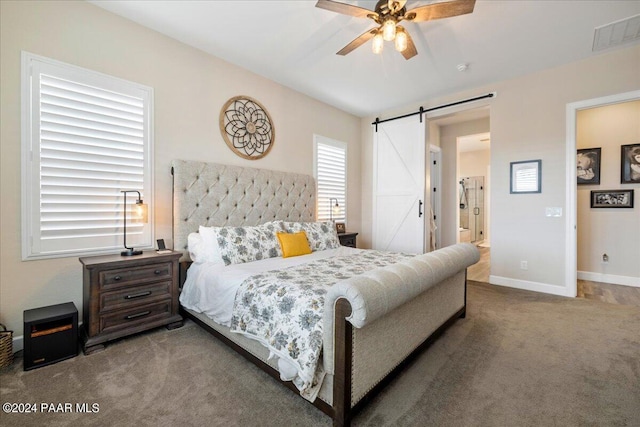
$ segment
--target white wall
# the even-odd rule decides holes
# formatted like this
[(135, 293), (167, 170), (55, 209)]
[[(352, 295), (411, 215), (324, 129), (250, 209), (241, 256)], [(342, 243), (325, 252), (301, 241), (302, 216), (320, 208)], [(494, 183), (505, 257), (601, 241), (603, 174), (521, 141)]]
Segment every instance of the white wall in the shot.
[[(566, 295), (570, 293), (564, 276), (566, 268), (576, 268), (565, 261), (565, 218), (550, 218), (545, 216), (545, 207), (561, 207), (566, 213), (566, 107), (569, 103), (637, 90), (640, 86), (640, 45), (617, 49), (583, 60), (513, 79), (425, 101), (422, 105), (428, 108), (497, 91), (497, 97), (489, 102), (491, 107), (491, 233), (492, 283)], [(509, 194), (509, 165), (512, 161), (542, 159), (542, 194)], [(363, 205), (362, 234), (370, 234), (370, 199), (372, 122), (375, 117), (362, 118), (362, 139)], [(416, 110), (418, 106), (414, 104), (397, 110), (382, 112), (375, 115), (382, 119)], [(520, 270), (521, 260), (528, 260), (528, 270)]]
[[(26, 309), (71, 301), (82, 311), (81, 265), (76, 257), (22, 262), (20, 230), (20, 54), (23, 50), (153, 87), (155, 91), (155, 202), (156, 236), (171, 244), (172, 228), (170, 161), (175, 158), (207, 161), (313, 174), (313, 133), (348, 143), (348, 200), (353, 201), (348, 207), (349, 229), (360, 230), (360, 119), (157, 33), (86, 2), (0, 1), (0, 95), (1, 151), (0, 320), (18, 335), (22, 334), (22, 312)], [(270, 112), (276, 131), (275, 143), (269, 155), (258, 161), (244, 160), (231, 152), (222, 139), (218, 125), (219, 112), (226, 100), (237, 95), (248, 95), (260, 101)]]
[[(620, 184), (621, 150), (620, 146), (640, 143), (640, 100), (577, 111), (576, 138), (577, 149), (601, 147), (601, 173), (599, 185), (577, 185), (578, 252), (577, 265), (579, 278), (611, 283), (640, 285), (640, 190), (640, 184)], [(609, 189), (633, 189), (635, 193), (634, 209), (590, 209), (590, 190), (607, 190)], [(605, 264), (601, 260), (604, 253), (608, 254), (609, 262)]]

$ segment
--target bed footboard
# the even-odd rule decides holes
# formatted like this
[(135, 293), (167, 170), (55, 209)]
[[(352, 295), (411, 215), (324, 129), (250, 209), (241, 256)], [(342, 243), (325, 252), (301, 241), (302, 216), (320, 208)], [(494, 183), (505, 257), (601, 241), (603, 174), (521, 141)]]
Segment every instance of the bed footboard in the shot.
[[(331, 342), (325, 337), (325, 365), (328, 354), (333, 354), (333, 359), (327, 370), (334, 373), (333, 405), (334, 411), (334, 425), (349, 425), (353, 416), (376, 394), (403, 369), (406, 364), (428, 346), (450, 325), (466, 313), (466, 268), (479, 260), (478, 250), (471, 245), (462, 244), (417, 257), (404, 263), (402, 267), (392, 266), (377, 270), (354, 283), (341, 282), (340, 291), (332, 293), (333, 316), (325, 316), (325, 321), (331, 318), (331, 329), (325, 328), (325, 334), (331, 334)], [(370, 291), (376, 285), (379, 292), (360, 292), (358, 285), (363, 285)], [(326, 352), (327, 344), (334, 345), (334, 352)], [(387, 307), (381, 307), (381, 294)]]

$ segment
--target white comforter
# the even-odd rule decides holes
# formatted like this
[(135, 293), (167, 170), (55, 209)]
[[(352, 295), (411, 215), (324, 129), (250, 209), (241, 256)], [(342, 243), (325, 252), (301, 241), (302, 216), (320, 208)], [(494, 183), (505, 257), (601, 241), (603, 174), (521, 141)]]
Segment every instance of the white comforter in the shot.
[(360, 252), (360, 249), (341, 246), (340, 248), (314, 252), (308, 255), (288, 258), (277, 257), (248, 263), (227, 265), (210, 263), (192, 264), (188, 270), (187, 277), (180, 295), (180, 303), (186, 308), (206, 315), (217, 323), (226, 326), (230, 326), (235, 297), (238, 288), (245, 279), (253, 275), (272, 270), (300, 265), (316, 260), (337, 256), (351, 255)]

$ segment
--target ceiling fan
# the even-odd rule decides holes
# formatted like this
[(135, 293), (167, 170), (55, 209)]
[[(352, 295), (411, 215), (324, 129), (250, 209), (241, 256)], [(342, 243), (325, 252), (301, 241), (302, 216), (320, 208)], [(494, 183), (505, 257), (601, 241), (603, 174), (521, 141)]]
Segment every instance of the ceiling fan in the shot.
[(395, 41), (395, 47), (407, 60), (418, 54), (412, 39), (406, 30), (398, 23), (402, 21), (421, 22), (472, 13), (475, 5), (475, 0), (454, 0), (421, 6), (407, 11), (405, 7), (407, 0), (378, 0), (374, 11), (356, 6), (331, 0), (318, 0), (316, 7), (351, 16), (371, 19), (378, 25), (359, 36), (336, 53), (340, 55), (346, 55), (369, 40), (373, 38), (373, 53), (381, 53), (385, 41)]

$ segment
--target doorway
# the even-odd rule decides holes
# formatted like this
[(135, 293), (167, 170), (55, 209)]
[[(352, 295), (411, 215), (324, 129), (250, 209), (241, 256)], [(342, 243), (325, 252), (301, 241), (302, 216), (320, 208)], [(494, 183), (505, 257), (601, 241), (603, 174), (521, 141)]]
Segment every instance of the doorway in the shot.
[(489, 231), (490, 215), (489, 204), (491, 148), (491, 137), (490, 132), (482, 132), (457, 137), (458, 181), (458, 193), (459, 241), (471, 243), (477, 247), (480, 253), (480, 261), (468, 269), (468, 279), (488, 283), (490, 275), (490, 246)]
[(457, 176), (458, 198), (456, 207), (458, 208), (458, 224), (459, 242), (468, 242), (483, 247), (489, 247), (489, 227), (490, 219), (489, 202), (491, 149), (490, 132), (472, 134), (459, 136), (457, 140)]
[[(578, 262), (577, 264), (578, 243), (577, 234), (578, 221), (577, 214), (578, 210), (577, 193), (577, 160), (576, 151), (578, 147), (577, 142), (577, 119), (579, 111), (597, 107), (616, 104), (640, 99), (640, 90), (598, 98), (567, 104), (566, 112), (567, 116), (567, 133), (566, 156), (567, 162), (566, 175), (566, 220), (565, 224), (566, 230), (566, 247), (565, 284), (568, 297), (577, 297)], [(621, 184), (616, 184), (618, 188)]]

